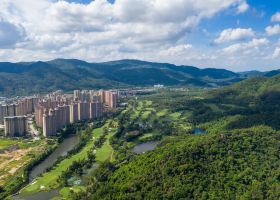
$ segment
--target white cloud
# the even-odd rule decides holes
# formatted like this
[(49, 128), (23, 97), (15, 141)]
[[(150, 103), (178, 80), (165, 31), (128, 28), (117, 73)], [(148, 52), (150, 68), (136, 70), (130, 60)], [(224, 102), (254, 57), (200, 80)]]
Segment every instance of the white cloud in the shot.
[(45, 50), (53, 48), (58, 51), (67, 47), (71, 48), (73, 46), (86, 49), (90, 45), (94, 45), (97, 49), (99, 45), (103, 45), (124, 47), (124, 44), (128, 43), (133, 46), (142, 46), (142, 49), (158, 47), (166, 45), (173, 46), (180, 41), (184, 41), (189, 34), (199, 23), (201, 19), (211, 17), (219, 12), (232, 7), (237, 7), (245, 2), (242, 0), (210, 0), (206, 2), (203, 0), (175, 0), (171, 1), (167, 0), (116, 0), (113, 5), (106, 0), (95, 0), (88, 4), (70, 3), (65, 1), (47, 0), (34, 1), (32, 0), (1, 0), (0, 5), (0, 14), (3, 18), (8, 19), (13, 23), (22, 26), (26, 31), (28, 42), (20, 47), (27, 49)]
[(267, 28), (265, 30), (266, 32), (269, 36), (280, 34), (280, 26), (278, 23), (277, 25), (265, 27)]
[(270, 42), (265, 38), (255, 39), (255, 38), (250, 41), (245, 43), (239, 43), (231, 45), (230, 46), (223, 49), (223, 53), (224, 52), (228, 54), (232, 54), (236, 53), (241, 54), (249, 54), (255, 51), (258, 51), (260, 47), (267, 45)]
[(180, 56), (185, 54), (187, 50), (191, 49), (192, 47), (192, 45), (190, 44), (185, 44), (181, 45), (173, 46), (167, 49), (168, 50), (163, 50), (162, 53), (163, 55), (176, 56)]
[(275, 13), (271, 18), (271, 21), (276, 22), (280, 22), (280, 12)]
[(233, 41), (243, 40), (247, 38), (252, 37), (255, 35), (254, 31), (250, 28), (246, 29), (240, 28), (235, 29), (229, 28), (231, 29), (226, 29), (221, 32), (219, 36), (214, 42), (218, 44), (226, 42)]
[[(89, 61), (102, 61), (128, 58), (179, 63), (203, 66), (224, 67), (232, 65), (235, 58), (225, 59), (224, 54), (219, 54), (218, 50), (219, 46), (209, 46), (208, 39), (213, 40), (211, 32), (203, 38), (201, 43), (193, 40), (192, 32), (204, 27), (200, 27), (200, 22), (221, 13), (225, 15), (235, 12), (242, 13), (249, 9), (245, 0), (135, 0), (116, 0), (114, 4), (109, 3), (105, 0), (95, 0), (88, 4), (72, 3), (61, 0), (0, 0), (0, 18), (14, 27), (15, 32), (9, 34), (10, 43), (0, 46), (0, 61), (13, 61), (47, 60), (59, 57), (83, 59)], [(231, 29), (228, 37), (224, 36), (219, 41), (239, 41), (255, 36), (253, 29)], [(237, 61), (245, 63), (251, 60), (250, 58)], [(242, 49), (246, 47), (245, 43), (239, 43)], [(1, 29), (0, 32), (8, 32)]]
[(25, 31), (23, 27), (15, 25), (11, 23), (0, 18), (0, 48), (12, 48), (19, 42), (23, 42), (21, 41), (25, 40)]
[(274, 51), (272, 58), (274, 59), (279, 58), (280, 58), (280, 47), (277, 47)]
[(241, 3), (237, 8), (237, 12), (238, 14), (246, 12), (249, 8), (249, 6), (247, 2), (245, 1)]

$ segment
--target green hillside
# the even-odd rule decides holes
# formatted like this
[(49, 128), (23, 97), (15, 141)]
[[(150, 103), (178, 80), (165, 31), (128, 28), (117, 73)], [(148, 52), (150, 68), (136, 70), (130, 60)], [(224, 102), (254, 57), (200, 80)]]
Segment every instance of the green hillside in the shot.
[(170, 86), (175, 85), (187, 85), (209, 87), (226, 85), (242, 80), (239, 74), (227, 70), (219, 69), (201, 69), (189, 66), (179, 66), (163, 63), (157, 63), (134, 60), (124, 60), (101, 63), (90, 63), (83, 61), (71, 59), (58, 59), (46, 62), (12, 63), (0, 63), (0, 95), (21, 95), (39, 92), (47, 92), (60, 89), (67, 91), (75, 89), (87, 89), (112, 88), (134, 86), (151, 86), (155, 84), (162, 84)]
[[(136, 156), (125, 152), (122, 148), (116, 150), (123, 155), (118, 157), (120, 161), (112, 164), (106, 163), (96, 170), (85, 192), (74, 194), (73, 199), (280, 199), (280, 193), (280, 117), (280, 93), (279, 89), (280, 75), (272, 78), (253, 78), (222, 89), (215, 90), (190, 96), (183, 92), (169, 92), (151, 96), (141, 97), (145, 99), (153, 99), (153, 106), (159, 119), (155, 119), (155, 114), (149, 121), (154, 118), (153, 126), (152, 133), (157, 130), (162, 137), (160, 145), (153, 151)], [(127, 132), (139, 129), (138, 125), (143, 123), (138, 116), (143, 116), (143, 112), (152, 109), (146, 104), (140, 104), (134, 109), (137, 113), (133, 122), (124, 125), (112, 141), (114, 144), (119, 143), (125, 148), (127, 137)], [(175, 127), (182, 122), (187, 122), (206, 131), (206, 133), (201, 135), (188, 134)], [(169, 124), (165, 119), (169, 113), (180, 112)], [(160, 124), (164, 123), (163, 129), (159, 129), (159, 125), (155, 127), (155, 121)], [(140, 139), (146, 136), (145, 132), (140, 132)], [(127, 111), (122, 115), (127, 115), (131, 111)], [(171, 117), (176, 115), (172, 113)]]

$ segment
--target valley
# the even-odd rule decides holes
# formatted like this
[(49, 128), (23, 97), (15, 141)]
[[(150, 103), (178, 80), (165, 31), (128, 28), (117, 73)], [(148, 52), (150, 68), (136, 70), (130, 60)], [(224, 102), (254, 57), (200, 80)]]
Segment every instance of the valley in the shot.
[[(271, 78), (253, 78), (219, 89), (189, 88), (161, 88), (150, 94), (145, 94), (125, 96), (120, 99), (120, 106), (117, 111), (101, 120), (80, 123), (73, 126), (78, 128), (76, 143), (68, 151), (63, 153), (43, 174), (35, 173), (36, 167), (29, 171), (30, 183), (23, 187), (12, 199), (109, 199), (129, 199), (133, 198), (174, 199), (187, 197), (191, 199), (213, 199), (217, 196), (227, 199), (250, 199), (254, 197), (268, 199), (274, 199), (280, 196), (278, 175), (280, 138), (279, 125), (279, 90), (280, 86), (279, 75)], [(12, 140), (2, 141), (1, 148), (7, 148), (18, 143)], [(39, 148), (39, 144), (33, 145)]]

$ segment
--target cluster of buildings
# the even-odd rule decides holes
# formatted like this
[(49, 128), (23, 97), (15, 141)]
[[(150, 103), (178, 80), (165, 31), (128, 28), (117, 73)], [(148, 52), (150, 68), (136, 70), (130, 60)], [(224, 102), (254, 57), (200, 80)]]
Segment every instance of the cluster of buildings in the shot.
[(26, 134), (28, 129), (27, 121), (27, 117), (26, 116), (33, 113), (35, 109), (35, 105), (36, 105), (39, 99), (38, 97), (28, 97), (17, 100), (16, 102), (8, 104), (1, 104), (0, 107), (0, 124), (4, 124), (5, 131), (5, 135), (8, 136), (22, 136)]
[(118, 91), (108, 91), (102, 90), (98, 91), (92, 90), (75, 90), (73, 95), (62, 94), (62, 91), (51, 93), (43, 97), (31, 97), (22, 99), (13, 104), (5, 105), (0, 105), (0, 124), (4, 124), (5, 130), (5, 136), (22, 136), (26, 134), (28, 130), (27, 119), (27, 115), (34, 113), (36, 125), (41, 128), (45, 137), (57, 135), (56, 134), (58, 130), (72, 123), (80, 121), (94, 119), (102, 117), (104, 112), (117, 108), (118, 96)]

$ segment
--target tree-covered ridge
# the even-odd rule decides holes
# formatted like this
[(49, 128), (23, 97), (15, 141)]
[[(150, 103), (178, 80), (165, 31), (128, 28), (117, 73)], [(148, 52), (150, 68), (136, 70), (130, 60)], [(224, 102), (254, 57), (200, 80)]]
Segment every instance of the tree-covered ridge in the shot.
[[(163, 116), (170, 115), (170, 113), (179, 113), (178, 119), (164, 124), (167, 132), (161, 130), (159, 133), (164, 139), (156, 150), (137, 156), (128, 155), (127, 160), (122, 159), (120, 163), (106, 163), (97, 170), (93, 175), (86, 192), (76, 194), (73, 198), (98, 199), (221, 199), (280, 199), (280, 119), (279, 76), (270, 78), (255, 78), (221, 89), (206, 92), (200, 91), (196, 94), (189, 95), (191, 91), (167, 91), (142, 98), (146, 100), (153, 100), (153, 105), (156, 110), (166, 110)], [(206, 130), (206, 134), (200, 135), (193, 135), (172, 128), (183, 121)], [(122, 131), (120, 137), (116, 138), (114, 142), (124, 145), (127, 143), (120, 143), (127, 131)]]
[(280, 196), (280, 179), (279, 162), (280, 134), (268, 127), (261, 126), (248, 129), (236, 130), (225, 133), (210, 135), (180, 137), (167, 142), (156, 150), (139, 156), (118, 169), (105, 181), (100, 180), (100, 185), (90, 189), (94, 192), (91, 196), (92, 199), (157, 199), (178, 199), (182, 198), (193, 199), (278, 199)]
[(190, 66), (179, 66), (166, 63), (158, 63), (133, 60), (124, 60), (101, 63), (89, 63), (84, 61), (71, 59), (58, 59), (46, 62), (40, 62), (11, 63), (5, 62), (0, 63), (0, 95), (22, 95), (40, 92), (42, 93), (60, 89), (67, 91), (77, 89), (110, 88), (138, 86), (151, 86), (155, 84), (163, 84), (169, 86), (173, 86), (177, 85), (184, 86), (189, 85), (193, 86), (212, 87), (228, 85), (239, 81), (247, 77), (242, 74), (235, 73), (228, 70), (211, 68), (201, 69)]

